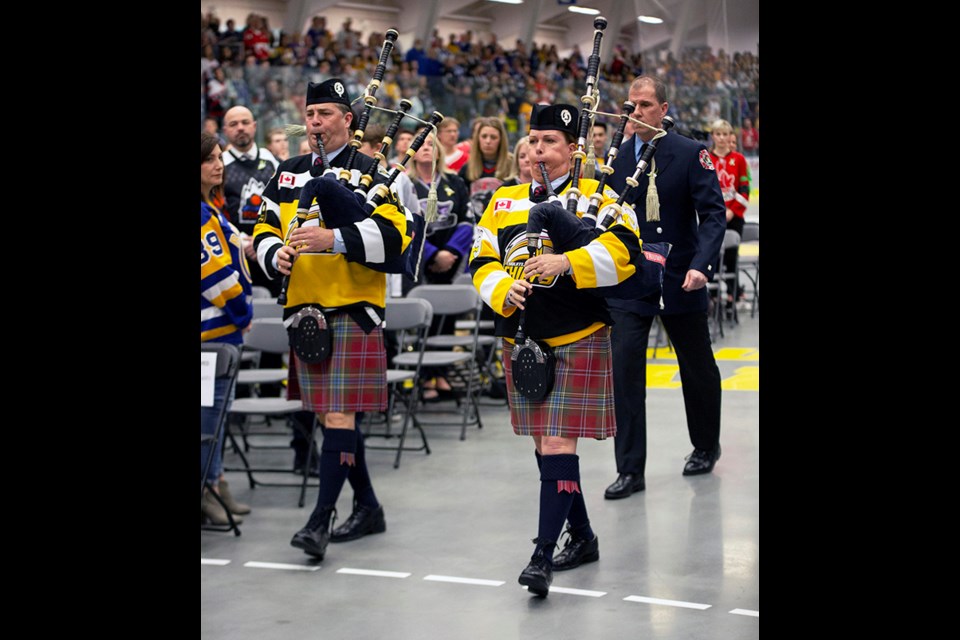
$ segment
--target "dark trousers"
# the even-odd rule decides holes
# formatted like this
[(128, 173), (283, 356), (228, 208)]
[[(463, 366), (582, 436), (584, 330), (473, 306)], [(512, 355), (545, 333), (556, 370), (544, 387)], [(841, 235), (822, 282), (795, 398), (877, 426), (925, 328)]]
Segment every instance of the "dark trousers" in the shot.
[[(615, 452), (618, 473), (644, 475), (646, 458), (646, 354), (649, 336), (654, 317), (611, 309), (611, 314), (615, 322), (611, 332), (617, 434), (615, 438)], [(706, 312), (660, 316), (677, 355), (689, 434), (694, 448), (710, 450), (718, 446), (720, 431), (721, 379), (711, 347)]]

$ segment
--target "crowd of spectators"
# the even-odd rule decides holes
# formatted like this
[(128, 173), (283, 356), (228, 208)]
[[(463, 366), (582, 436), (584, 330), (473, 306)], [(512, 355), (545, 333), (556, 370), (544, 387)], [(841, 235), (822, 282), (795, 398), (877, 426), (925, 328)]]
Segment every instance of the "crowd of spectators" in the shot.
[[(396, 46), (378, 95), (379, 106), (394, 108), (402, 98), (415, 99), (414, 116), (438, 110), (461, 121), (460, 139), (470, 137), (470, 124), (476, 117), (498, 117), (504, 121), (512, 142), (524, 134), (533, 104), (563, 102), (577, 104), (585, 85), (586, 58), (575, 45), (568, 57), (561, 57), (556, 46), (516, 41), (508, 49), (493, 36), (483, 43), (470, 31), (443, 39), (435, 28), (428, 44), (418, 39), (408, 51)], [(307, 33), (287, 33), (271, 29), (265, 16), (251, 12), (242, 30), (230, 19), (223, 26), (213, 13), (201, 14), (201, 122), (205, 117), (221, 118), (227, 108), (240, 103), (251, 109), (264, 132), (284, 124), (303, 122), (304, 89), (309, 81), (320, 82), (336, 75), (347, 82), (350, 95), (361, 95), (373, 75), (385, 35), (376, 31), (365, 36), (352, 28), (349, 17), (335, 34), (329, 30), (324, 16), (315, 16)], [(696, 135), (708, 129), (708, 123), (722, 117), (738, 128), (746, 118), (759, 125), (759, 58), (750, 52), (729, 54), (704, 47), (685, 49), (676, 57), (670, 52), (652, 54), (630, 53), (617, 44), (611, 60), (602, 64), (599, 85), (602, 111), (619, 112), (633, 76), (653, 73), (668, 83), (670, 108), (680, 127)]]

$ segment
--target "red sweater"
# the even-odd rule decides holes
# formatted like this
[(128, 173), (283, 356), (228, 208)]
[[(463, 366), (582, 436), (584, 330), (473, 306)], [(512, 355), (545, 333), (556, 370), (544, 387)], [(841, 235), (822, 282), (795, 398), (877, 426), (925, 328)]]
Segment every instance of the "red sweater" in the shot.
[(726, 207), (733, 211), (737, 217), (743, 218), (749, 199), (751, 178), (747, 161), (743, 155), (733, 150), (721, 158), (711, 151), (710, 156), (715, 167)]

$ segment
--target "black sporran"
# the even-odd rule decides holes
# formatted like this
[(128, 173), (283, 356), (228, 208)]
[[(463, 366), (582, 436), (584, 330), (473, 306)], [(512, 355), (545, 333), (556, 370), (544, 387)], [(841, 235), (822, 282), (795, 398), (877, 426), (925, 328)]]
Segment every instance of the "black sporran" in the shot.
[(515, 389), (528, 399), (535, 401), (542, 401), (552, 390), (555, 378), (556, 358), (548, 345), (540, 343), (524, 335), (523, 328), (523, 318), (521, 317), (513, 351), (511, 357), (512, 376)]
[(290, 345), (299, 359), (305, 363), (314, 364), (323, 362), (330, 356), (332, 348), (332, 332), (321, 309), (315, 306), (306, 306), (284, 322), (287, 327)]

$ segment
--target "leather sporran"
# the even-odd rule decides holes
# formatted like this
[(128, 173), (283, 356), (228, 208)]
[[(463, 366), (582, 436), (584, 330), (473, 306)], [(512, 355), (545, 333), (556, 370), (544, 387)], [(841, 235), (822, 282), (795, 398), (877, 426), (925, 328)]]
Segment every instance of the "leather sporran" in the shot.
[(319, 307), (313, 306), (307, 306), (300, 310), (284, 322), (287, 328), (290, 345), (299, 359), (305, 363), (312, 364), (320, 363), (329, 358), (332, 348), (332, 332), (323, 313)]
[(523, 328), (523, 319), (521, 319), (511, 357), (512, 376), (515, 389), (525, 397), (534, 401), (541, 401), (546, 398), (553, 388), (555, 378), (556, 358), (548, 345), (540, 343), (524, 335)]

